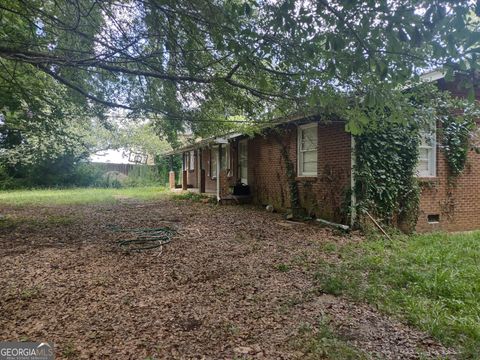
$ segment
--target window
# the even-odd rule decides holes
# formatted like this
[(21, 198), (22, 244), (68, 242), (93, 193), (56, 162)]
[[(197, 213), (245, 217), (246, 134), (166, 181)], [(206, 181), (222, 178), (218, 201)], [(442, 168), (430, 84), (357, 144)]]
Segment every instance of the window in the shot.
[(248, 183), (248, 139), (244, 139), (239, 141), (238, 146), (238, 175), (240, 179), (240, 182), (247, 185)]
[(316, 123), (312, 124), (304, 125), (298, 127), (298, 137), (297, 141), (298, 145), (298, 176), (317, 176), (317, 149), (318, 135), (317, 130), (318, 128)]
[(212, 147), (210, 153), (210, 174), (211, 178), (216, 178), (217, 176), (217, 163), (218, 151), (218, 147), (216, 146), (214, 147)]
[(229, 170), (230, 168), (230, 144), (223, 144), (221, 148), (221, 169), (224, 170)]
[(184, 171), (188, 170), (188, 159), (189, 153), (184, 152), (183, 155), (183, 169)]
[(194, 151), (190, 151), (189, 154), (189, 170), (194, 170), (195, 168), (195, 155)]
[(422, 177), (436, 177), (436, 133), (434, 129), (426, 132), (426, 130), (421, 132), (421, 139), (419, 147), (419, 156), (417, 166), (417, 176)]

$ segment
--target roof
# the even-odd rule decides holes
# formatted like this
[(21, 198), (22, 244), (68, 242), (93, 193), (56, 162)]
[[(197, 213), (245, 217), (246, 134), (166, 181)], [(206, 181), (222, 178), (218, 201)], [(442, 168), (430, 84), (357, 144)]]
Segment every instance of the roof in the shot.
[[(239, 132), (233, 132), (229, 133), (223, 134), (217, 136), (213, 136), (193, 142), (193, 143), (182, 146), (164, 154), (166, 156), (172, 155), (184, 152), (211, 145), (218, 144), (224, 144), (228, 143), (228, 140), (244, 136), (248, 136), (248, 134)], [(312, 118), (319, 115), (311, 113), (309, 114), (297, 114), (285, 117), (280, 117), (275, 119), (271, 122), (263, 123), (265, 124), (259, 123), (259, 125), (264, 125), (259, 127), (260, 130), (263, 130), (285, 124), (307, 119)]]

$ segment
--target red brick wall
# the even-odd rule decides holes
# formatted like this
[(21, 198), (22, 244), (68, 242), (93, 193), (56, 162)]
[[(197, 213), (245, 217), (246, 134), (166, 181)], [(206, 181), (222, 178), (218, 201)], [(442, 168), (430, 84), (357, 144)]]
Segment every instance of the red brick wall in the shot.
[[(192, 188), (194, 188), (198, 187), (197, 180), (197, 170), (198, 172), (197, 165), (197, 157), (198, 155), (196, 150), (192, 153), (194, 154), (195, 166), (193, 170), (188, 169), (189, 164), (190, 166), (190, 162), (191, 161), (187, 161), (186, 173), (187, 171), (187, 187)], [(186, 158), (188, 160), (188, 154), (193, 154), (189, 151), (183, 153), (184, 162)]]
[[(341, 211), (346, 192), (350, 187), (350, 178), (351, 142), (350, 135), (344, 131), (344, 123), (335, 123), (326, 125), (318, 124), (318, 177), (296, 177), (299, 193), (300, 206), (312, 215), (336, 221), (346, 221), (345, 214)], [(276, 208), (283, 210), (291, 207), (291, 202), (285, 163), (281, 153), (282, 146), (287, 147), (289, 159), (293, 164), (297, 173), (297, 126), (292, 124), (284, 129), (272, 130), (264, 135), (258, 135), (249, 140), (248, 150), (249, 154), (249, 182), (255, 202), (262, 205), (271, 204)]]
[(216, 192), (216, 180), (210, 176), (210, 155), (211, 153), (209, 148), (206, 147), (202, 149), (202, 167), (205, 171), (205, 188), (206, 192)]
[[(217, 187), (216, 178), (212, 178), (210, 174), (210, 170), (211, 154), (210, 148), (207, 147), (202, 149), (202, 167), (205, 171), (205, 190), (208, 192), (216, 192)], [(226, 181), (223, 181), (221, 186), (225, 187), (224, 194), (228, 193), (228, 187), (234, 184), (236, 179), (235, 175), (236, 173), (236, 143), (229, 144), (224, 144), (221, 146), (230, 146), (230, 155), (231, 159), (230, 161), (231, 167), (230, 172), (226, 176), (226, 171), (222, 171), (223, 176), (226, 177)]]
[[(420, 200), (420, 207), (419, 218), (417, 224), (417, 231), (422, 232), (437, 230), (454, 231), (471, 230), (480, 228), (480, 155), (471, 150), (468, 155), (468, 160), (464, 171), (449, 184), (448, 171), (448, 167), (443, 151), (437, 149), (437, 177), (426, 181), (422, 182), (422, 190)], [(440, 215), (440, 220), (438, 224), (429, 224), (426, 217), (430, 214), (436, 214)]]
[[(480, 155), (474, 151), (470, 151), (465, 169), (458, 177), (453, 177), (449, 182), (448, 167), (444, 153), (441, 149), (441, 138), (436, 139), (440, 146), (437, 146), (437, 176), (432, 179), (426, 180), (422, 182), (422, 190), (420, 200), (420, 207), (419, 218), (417, 224), (417, 231), (424, 232), (436, 230), (453, 231), (458, 231), (480, 229)], [(455, 82), (447, 82), (443, 79), (438, 81), (439, 88), (450, 92), (456, 96), (463, 97), (467, 96), (465, 87), (462, 84), (462, 79), (458, 76)], [(440, 221), (436, 224), (428, 223), (427, 217), (430, 213), (432, 215), (439, 214)], [(480, 100), (480, 90), (477, 89), (476, 96), (477, 100)]]

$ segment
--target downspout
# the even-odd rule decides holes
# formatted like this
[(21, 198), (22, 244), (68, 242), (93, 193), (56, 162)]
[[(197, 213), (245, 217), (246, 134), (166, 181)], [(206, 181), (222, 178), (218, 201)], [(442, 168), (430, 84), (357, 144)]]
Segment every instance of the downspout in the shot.
[(219, 201), (221, 200), (220, 195), (220, 159), (221, 149), (221, 145), (218, 145), (217, 148), (217, 161), (216, 165), (217, 169), (216, 174), (217, 174), (216, 179), (216, 189), (217, 201)]
[(355, 139), (353, 135), (351, 135), (351, 185), (350, 183), (351, 189), (351, 196), (350, 221), (350, 225), (353, 229), (354, 224), (355, 225), (357, 213), (356, 215), (356, 205), (355, 182), (355, 172), (356, 164)]
[(199, 189), (199, 193), (200, 193), (201, 181), (201, 150), (199, 147), (196, 151), (197, 157), (197, 162), (196, 166), (197, 172), (197, 188)]

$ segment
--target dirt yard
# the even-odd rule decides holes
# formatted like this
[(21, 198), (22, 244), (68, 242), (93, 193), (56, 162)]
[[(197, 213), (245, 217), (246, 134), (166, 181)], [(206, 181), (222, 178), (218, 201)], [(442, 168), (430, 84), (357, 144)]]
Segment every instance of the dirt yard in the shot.
[[(330, 231), (311, 224), (291, 224), (278, 215), (247, 207), (214, 205), (167, 199), (146, 203), (119, 198), (119, 204), (37, 207), (3, 207), (0, 212), (8, 215), (10, 223), (0, 230), (0, 340), (51, 341), (55, 343), (57, 358), (127, 359), (194, 358), (201, 359), (236, 358), (301, 359), (311, 357), (334, 357), (322, 347), (322, 340), (317, 336), (325, 326), (332, 330), (335, 338), (358, 351), (356, 357), (402, 359), (450, 357), (451, 353), (427, 336), (379, 313), (373, 307), (324, 294), (315, 282), (316, 264), (321, 257), (335, 260), (336, 252), (328, 251), (327, 242), (363, 241), (360, 237), (335, 235)], [(124, 252), (115, 242), (128, 235), (111, 230), (115, 226), (122, 228), (137, 228), (167, 226), (177, 230), (170, 244), (139, 253)]]

